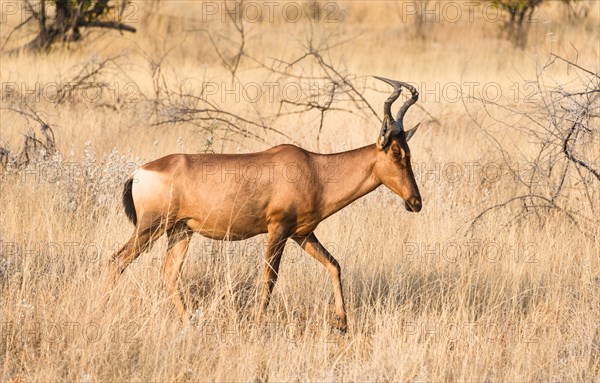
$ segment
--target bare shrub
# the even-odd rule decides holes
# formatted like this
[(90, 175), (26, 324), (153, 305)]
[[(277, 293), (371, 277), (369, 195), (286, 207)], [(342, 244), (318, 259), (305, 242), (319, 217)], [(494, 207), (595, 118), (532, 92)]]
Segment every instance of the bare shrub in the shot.
[[(0, 166), (3, 172), (23, 169), (32, 163), (49, 160), (57, 153), (55, 138), (53, 130), (40, 113), (39, 113), (26, 104), (24, 108), (5, 107), (1, 108), (7, 111), (16, 113), (25, 119), (28, 127), (27, 131), (23, 133), (23, 147), (18, 151), (13, 151), (7, 146), (0, 147)], [(33, 123), (39, 125), (37, 130), (41, 136), (36, 135), (36, 130), (30, 125)]]
[(123, 16), (129, 1), (91, 0), (71, 0), (35, 1), (25, 0), (24, 3), (28, 16), (11, 31), (3, 45), (3, 49), (11, 35), (27, 25), (34, 25), (35, 37), (24, 48), (30, 51), (38, 51), (47, 50), (56, 43), (78, 41), (82, 39), (82, 30), (89, 28), (115, 29), (121, 31), (136, 32), (135, 28), (123, 22)]
[(122, 57), (118, 55), (105, 58), (94, 56), (80, 64), (67, 68), (64, 75), (59, 75), (54, 81), (38, 82), (26, 87), (24, 83), (10, 82), (3, 82), (1, 96), (2, 102), (15, 108), (30, 108), (26, 105), (39, 104), (44, 104), (56, 106), (65, 103), (76, 105), (83, 103), (95, 106), (108, 107), (112, 109), (118, 108), (120, 104), (135, 101), (138, 86), (132, 82), (128, 83), (114, 80), (110, 82), (106, 81), (107, 77), (117, 78), (121, 71), (119, 60)]
[[(481, 114), (467, 108), (469, 115), (487, 136), (501, 154), (504, 164), (517, 188), (513, 196), (503, 202), (487, 208), (473, 219), (472, 226), (490, 211), (516, 203), (521, 207), (511, 222), (520, 220), (532, 215), (537, 216), (541, 224), (552, 222), (544, 213), (558, 211), (566, 216), (583, 230), (593, 233), (598, 228), (600, 203), (600, 113), (600, 78), (599, 74), (563, 57), (552, 54), (548, 61), (538, 65), (535, 80), (527, 81), (525, 89), (533, 89), (516, 102), (495, 102), (475, 97), (483, 109)], [(510, 130), (523, 139), (519, 142), (505, 143), (501, 137)], [(558, 68), (566, 72), (569, 81), (558, 81), (554, 72)], [(528, 144), (536, 148), (531, 153), (522, 149)]]

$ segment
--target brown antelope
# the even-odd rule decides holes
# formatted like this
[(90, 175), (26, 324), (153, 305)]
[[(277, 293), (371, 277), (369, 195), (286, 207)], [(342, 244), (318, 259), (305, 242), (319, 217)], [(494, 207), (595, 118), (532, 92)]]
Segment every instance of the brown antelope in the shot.
[[(342, 333), (348, 328), (342, 290), (340, 266), (313, 233), (321, 221), (383, 184), (402, 198), (408, 211), (417, 212), (421, 210), (421, 197), (413, 174), (407, 142), (414, 134), (419, 125), (408, 131), (404, 130), (403, 118), (410, 106), (418, 100), (418, 91), (407, 83), (376, 77), (394, 87), (394, 91), (384, 104), (384, 120), (377, 143), (350, 151), (333, 154), (313, 153), (293, 145), (280, 145), (262, 152), (247, 154), (172, 154), (143, 165), (134, 175), (125, 182), (123, 201), (126, 214), (136, 227), (127, 244), (111, 257), (109, 267), (111, 287), (125, 268), (166, 231), (168, 238), (168, 249), (162, 273), (166, 287), (176, 309), (186, 322), (188, 314), (177, 287), (179, 275), (193, 233), (197, 232), (208, 238), (223, 240), (242, 240), (264, 233), (268, 234), (266, 257), (263, 275), (262, 292), (257, 319), (261, 319), (268, 305), (271, 293), (278, 276), (279, 267), (286, 240), (291, 238), (326, 268), (333, 282), (337, 320), (336, 326)], [(394, 120), (391, 113), (391, 105), (399, 96), (403, 86), (409, 90), (413, 96), (403, 104)]]

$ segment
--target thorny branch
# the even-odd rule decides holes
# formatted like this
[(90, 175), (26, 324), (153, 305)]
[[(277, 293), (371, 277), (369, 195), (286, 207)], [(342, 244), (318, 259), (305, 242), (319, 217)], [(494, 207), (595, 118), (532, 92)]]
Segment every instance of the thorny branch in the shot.
[[(374, 117), (380, 124), (382, 120), (377, 111), (365, 97), (365, 92), (373, 88), (368, 87), (369, 76), (358, 76), (348, 73), (341, 64), (334, 64), (331, 54), (332, 50), (350, 44), (356, 37), (346, 37), (336, 38), (336, 30), (326, 34), (320, 39), (316, 39), (312, 24), (305, 40), (300, 42), (303, 52), (294, 58), (288, 59), (277, 57), (262, 59), (250, 54), (247, 46), (247, 33), (243, 17), (230, 13), (229, 18), (233, 25), (238, 38), (204, 29), (197, 29), (191, 31), (206, 33), (215, 53), (226, 69), (230, 72), (232, 84), (236, 81), (241, 81), (238, 75), (242, 57), (257, 66), (261, 73), (280, 84), (294, 83), (299, 89), (299, 97), (291, 98), (283, 96), (278, 100), (279, 107), (274, 114), (263, 118), (273, 123), (282, 117), (294, 115), (304, 115), (313, 111), (317, 113), (317, 130), (316, 139), (318, 148), (327, 117), (333, 112), (353, 114), (361, 113), (362, 117), (370, 118)], [(235, 52), (227, 51), (218, 45), (222, 40), (235, 47)], [(419, 104), (419, 107), (430, 117), (430, 121), (438, 121)]]
[(49, 158), (57, 152), (54, 131), (42, 116), (32, 108), (26, 104), (25, 109), (9, 107), (2, 107), (1, 109), (16, 113), (26, 119), (28, 126), (32, 121), (39, 124), (39, 130), (42, 136), (38, 138), (34, 130), (30, 128), (30, 132), (24, 133), (24, 139), (23, 146), (18, 153), (13, 153), (8, 147), (0, 147), (0, 164), (3, 169), (21, 169), (33, 162), (40, 160), (45, 160)]
[[(534, 214), (539, 217), (542, 210), (557, 210), (564, 213), (583, 230), (591, 223), (598, 224), (598, 216), (600, 189), (600, 158), (599, 154), (600, 135), (598, 111), (600, 107), (600, 78), (599, 74), (563, 57), (552, 54), (550, 60), (543, 65), (539, 65), (535, 80), (527, 83), (535, 87), (534, 97), (515, 105), (509, 102), (494, 102), (476, 97), (470, 97), (482, 107), (483, 119), (465, 105), (467, 113), (501, 153), (505, 166), (518, 184), (526, 188), (525, 192), (506, 201), (487, 208), (471, 220), (469, 231), (487, 214), (497, 209), (506, 207), (513, 202), (520, 202), (522, 212), (519, 217)], [(516, 149), (522, 146), (517, 143), (515, 148), (508, 148), (499, 140), (490, 128), (498, 124), (502, 131), (513, 131), (522, 134), (536, 149), (533, 155), (526, 155)], [(557, 60), (567, 65), (567, 69), (576, 68), (568, 77), (572, 79), (567, 83), (560, 83), (550, 75), (549, 69), (557, 64)], [(528, 173), (519, 172), (510, 156), (515, 157), (522, 155), (522, 163), (528, 164)], [(535, 200), (544, 202), (539, 205)]]

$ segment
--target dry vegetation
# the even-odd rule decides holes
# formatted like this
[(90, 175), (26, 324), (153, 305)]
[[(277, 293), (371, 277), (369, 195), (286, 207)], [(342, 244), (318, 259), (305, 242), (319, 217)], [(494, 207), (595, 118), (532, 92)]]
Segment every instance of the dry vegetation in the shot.
[[(430, 20), (417, 32), (413, 15), (402, 22), (403, 3), (337, 2), (343, 21), (326, 23), (305, 17), (294, 23), (281, 19), (282, 3), (274, 7), (275, 20), (244, 24), (246, 55), (235, 64), (239, 35), (231, 21), (222, 22), (220, 13), (203, 23), (199, 3), (137, 2), (129, 21), (138, 31), (135, 35), (103, 31), (45, 54), (3, 55), (1, 65), (2, 97), (0, 146), (13, 151), (2, 158), (16, 161), (26, 133), (44, 145), (46, 138), (32, 115), (34, 111), (52, 128), (57, 150), (37, 151), (38, 161), (14, 172), (4, 166), (1, 180), (0, 255), (0, 380), (11, 381), (600, 381), (600, 280), (599, 183), (592, 178), (567, 180), (560, 204), (580, 212), (584, 220), (573, 221), (560, 209), (536, 210), (533, 215), (519, 216), (523, 206), (512, 204), (489, 212), (473, 226), (469, 225), (479, 213), (520, 193), (521, 188), (488, 133), (500, 140), (523, 170), (540, 150), (523, 129), (510, 130), (472, 117), (484, 112), (482, 104), (466, 95), (464, 102), (457, 98), (454, 85), (474, 82), (477, 93), (487, 84), (499, 84), (505, 105), (520, 107), (529, 89), (526, 84), (554, 52), (598, 74), (598, 27), (600, 7), (595, 1), (588, 18), (577, 23), (565, 22), (559, 3), (544, 4), (535, 18), (525, 50), (516, 49), (500, 35), (498, 24), (486, 21), (477, 7), (471, 23), (465, 7), (458, 23), (444, 22), (442, 2), (440, 23)], [(254, 325), (258, 280), (265, 249), (263, 236), (244, 242), (221, 243), (194, 237), (181, 283), (195, 310), (193, 323), (184, 328), (178, 323), (159, 276), (166, 245), (164, 238), (127, 270), (105, 309), (98, 309), (109, 256), (132, 231), (120, 204), (122, 182), (135, 166), (171, 152), (250, 152), (289, 141), (322, 153), (340, 151), (374, 143), (381, 122), (367, 110), (327, 112), (318, 144), (319, 110), (276, 116), (281, 88), (277, 88), (274, 102), (264, 95), (255, 103), (224, 90), (233, 88), (231, 71), (236, 64), (236, 83), (284, 81), (259, 65), (275, 58), (291, 61), (305, 53), (308, 35), (327, 52), (326, 58), (364, 90), (364, 96), (379, 114), (388, 89), (368, 77), (375, 74), (416, 83), (421, 92), (420, 109), (414, 107), (406, 117), (407, 124), (426, 121), (410, 144), (425, 208), (418, 214), (407, 213), (401, 200), (382, 188), (323, 222), (317, 233), (342, 265), (350, 328), (345, 337), (330, 332), (333, 296), (327, 272), (294, 244), (288, 244), (265, 326)], [(213, 104), (275, 130), (241, 123), (252, 135), (235, 132), (224, 119), (166, 122), (178, 116), (175, 106), (200, 107), (185, 95), (201, 88), (203, 81), (218, 84)], [(583, 75), (561, 61), (548, 69), (559, 84), (572, 84)], [(598, 168), (600, 141), (597, 134), (586, 141), (586, 152)], [(22, 15), (3, 15), (1, 42)], [(298, 68), (307, 76), (319, 76), (318, 64), (306, 61)], [(99, 101), (84, 92), (105, 86)], [(6, 50), (27, 42), (26, 37), (16, 36)], [(351, 102), (339, 101), (332, 105), (352, 110)], [(59, 88), (66, 97), (53, 96)]]

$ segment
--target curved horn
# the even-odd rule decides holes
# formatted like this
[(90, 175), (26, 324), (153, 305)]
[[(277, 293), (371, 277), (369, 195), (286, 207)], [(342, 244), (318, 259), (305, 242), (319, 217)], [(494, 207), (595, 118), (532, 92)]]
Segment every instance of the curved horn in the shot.
[(404, 103), (399, 110), (397, 114), (396, 120), (398, 121), (399, 128), (403, 130), (403, 120), (404, 116), (409, 108), (411, 106), (416, 103), (419, 97), (419, 94), (415, 87), (407, 83), (398, 81), (397, 83), (401, 86), (403, 86), (408, 89), (411, 93), (411, 98)]
[(388, 98), (384, 104), (384, 118), (387, 114), (391, 119), (391, 121), (395, 121), (391, 117), (391, 105), (398, 97), (400, 94), (402, 86), (406, 88), (411, 92), (412, 97), (403, 104), (400, 108), (396, 116), (397, 126), (398, 129), (403, 130), (403, 120), (404, 116), (411, 105), (412, 106), (418, 100), (419, 94), (415, 87), (405, 82), (374, 76), (374, 77), (391, 85), (394, 87), (394, 93)]
[(374, 76), (377, 79), (387, 83), (395, 88), (393, 92), (384, 103), (384, 116), (382, 126), (379, 137), (377, 142), (378, 148), (383, 148), (389, 143), (389, 139), (393, 131), (398, 129), (396, 122), (393, 117), (391, 111), (391, 107), (394, 101), (398, 99), (402, 90), (400, 85), (398, 82), (385, 78)]
[(394, 91), (387, 99), (384, 104), (384, 118), (388, 117), (392, 124), (395, 122), (392, 116), (391, 112), (391, 108), (392, 104), (396, 101), (400, 94), (402, 90), (401, 88), (401, 84), (397, 81), (392, 80), (377, 76), (373, 76), (379, 80), (385, 82), (394, 87)]

